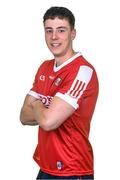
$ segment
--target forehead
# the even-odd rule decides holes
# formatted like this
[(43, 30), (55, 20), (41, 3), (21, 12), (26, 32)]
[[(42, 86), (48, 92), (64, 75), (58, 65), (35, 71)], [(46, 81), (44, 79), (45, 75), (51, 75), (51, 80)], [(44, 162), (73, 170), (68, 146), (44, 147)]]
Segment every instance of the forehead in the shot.
[(44, 24), (45, 29), (47, 27), (55, 28), (62, 27), (69, 27), (70, 29), (70, 27), (69, 23), (67, 19), (60, 19), (56, 17), (55, 19), (47, 19)]

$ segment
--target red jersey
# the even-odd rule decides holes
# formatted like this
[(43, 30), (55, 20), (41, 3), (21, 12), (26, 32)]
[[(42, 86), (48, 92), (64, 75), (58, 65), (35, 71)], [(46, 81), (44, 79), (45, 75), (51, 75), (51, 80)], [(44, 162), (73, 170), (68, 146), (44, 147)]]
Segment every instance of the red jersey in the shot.
[(93, 153), (91, 145), (88, 138), (89, 136), (90, 124), (91, 120), (94, 110), (98, 94), (98, 81), (97, 76), (95, 70), (91, 64), (87, 62), (81, 54), (77, 52), (77, 54), (65, 62), (61, 66), (56, 67), (55, 60), (49, 60), (44, 62), (40, 67), (37, 72), (33, 86), (29, 93), (29, 95), (41, 100), (46, 107), (48, 107), (53, 97), (57, 96), (65, 101), (75, 108), (75, 112), (60, 126), (57, 129), (49, 131), (45, 131), (39, 126), (38, 140), (38, 144), (34, 154), (34, 158), (40, 167), (42, 171), (53, 175), (62, 176), (83, 175), (94, 174), (93, 165)]

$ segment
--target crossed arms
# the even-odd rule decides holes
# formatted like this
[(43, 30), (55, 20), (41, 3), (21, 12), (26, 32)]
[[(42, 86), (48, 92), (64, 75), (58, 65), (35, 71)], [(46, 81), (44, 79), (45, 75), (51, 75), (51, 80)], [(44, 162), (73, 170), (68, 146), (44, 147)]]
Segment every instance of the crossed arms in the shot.
[(48, 108), (45, 107), (41, 101), (32, 96), (28, 95), (27, 95), (24, 102), (23, 106), (20, 113), (20, 120), (23, 125), (38, 125), (43, 129), (46, 131), (54, 130), (55, 129), (59, 127), (68, 117), (72, 115), (75, 110), (72, 106), (60, 98), (56, 96), (53, 98)]

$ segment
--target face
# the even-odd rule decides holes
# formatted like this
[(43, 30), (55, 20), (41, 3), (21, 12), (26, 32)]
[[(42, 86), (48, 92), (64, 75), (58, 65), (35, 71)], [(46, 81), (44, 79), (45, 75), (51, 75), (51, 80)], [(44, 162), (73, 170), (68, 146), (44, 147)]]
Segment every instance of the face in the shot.
[(73, 51), (72, 46), (72, 42), (75, 37), (76, 33), (75, 30), (71, 30), (71, 28), (68, 21), (66, 19), (62, 19), (56, 18), (54, 19), (47, 19), (44, 24), (45, 32), (45, 39), (48, 47), (54, 56), (55, 57), (62, 57), (71, 54)]

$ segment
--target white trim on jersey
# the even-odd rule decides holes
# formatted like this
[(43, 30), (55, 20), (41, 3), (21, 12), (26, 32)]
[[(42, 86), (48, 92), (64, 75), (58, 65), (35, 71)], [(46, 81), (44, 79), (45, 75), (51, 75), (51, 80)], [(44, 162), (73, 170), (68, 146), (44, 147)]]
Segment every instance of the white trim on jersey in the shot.
[(79, 70), (75, 79), (72, 84), (70, 89), (64, 94), (60, 93), (61, 92), (56, 93), (56, 97), (57, 96), (61, 98), (71, 105), (76, 109), (79, 107), (78, 103), (77, 103), (80, 98), (85, 90), (87, 86), (91, 79), (93, 72), (93, 71), (90, 67), (83, 65), (84, 66), (80, 66)]
[(30, 95), (36, 98), (37, 99), (38, 99), (47, 107), (48, 107), (53, 98), (52, 96), (45, 96), (41, 94), (35, 92), (31, 90), (30, 90), (28, 94), (29, 95)]
[(58, 93), (57, 92), (55, 96), (59, 97), (60, 98), (65, 101), (76, 109), (80, 106), (77, 104), (77, 99), (75, 99), (67, 94), (63, 94), (59, 92)]
[(58, 71), (65, 66), (73, 61), (73, 60), (82, 55), (79, 51), (78, 53), (74, 55), (74, 56), (70, 58), (62, 64), (61, 65), (57, 67), (55, 62), (54, 66), (54, 72), (57, 72)]
[(40, 99), (40, 95), (34, 91), (30, 90), (28, 94), (29, 95), (30, 95), (36, 98), (36, 99)]

